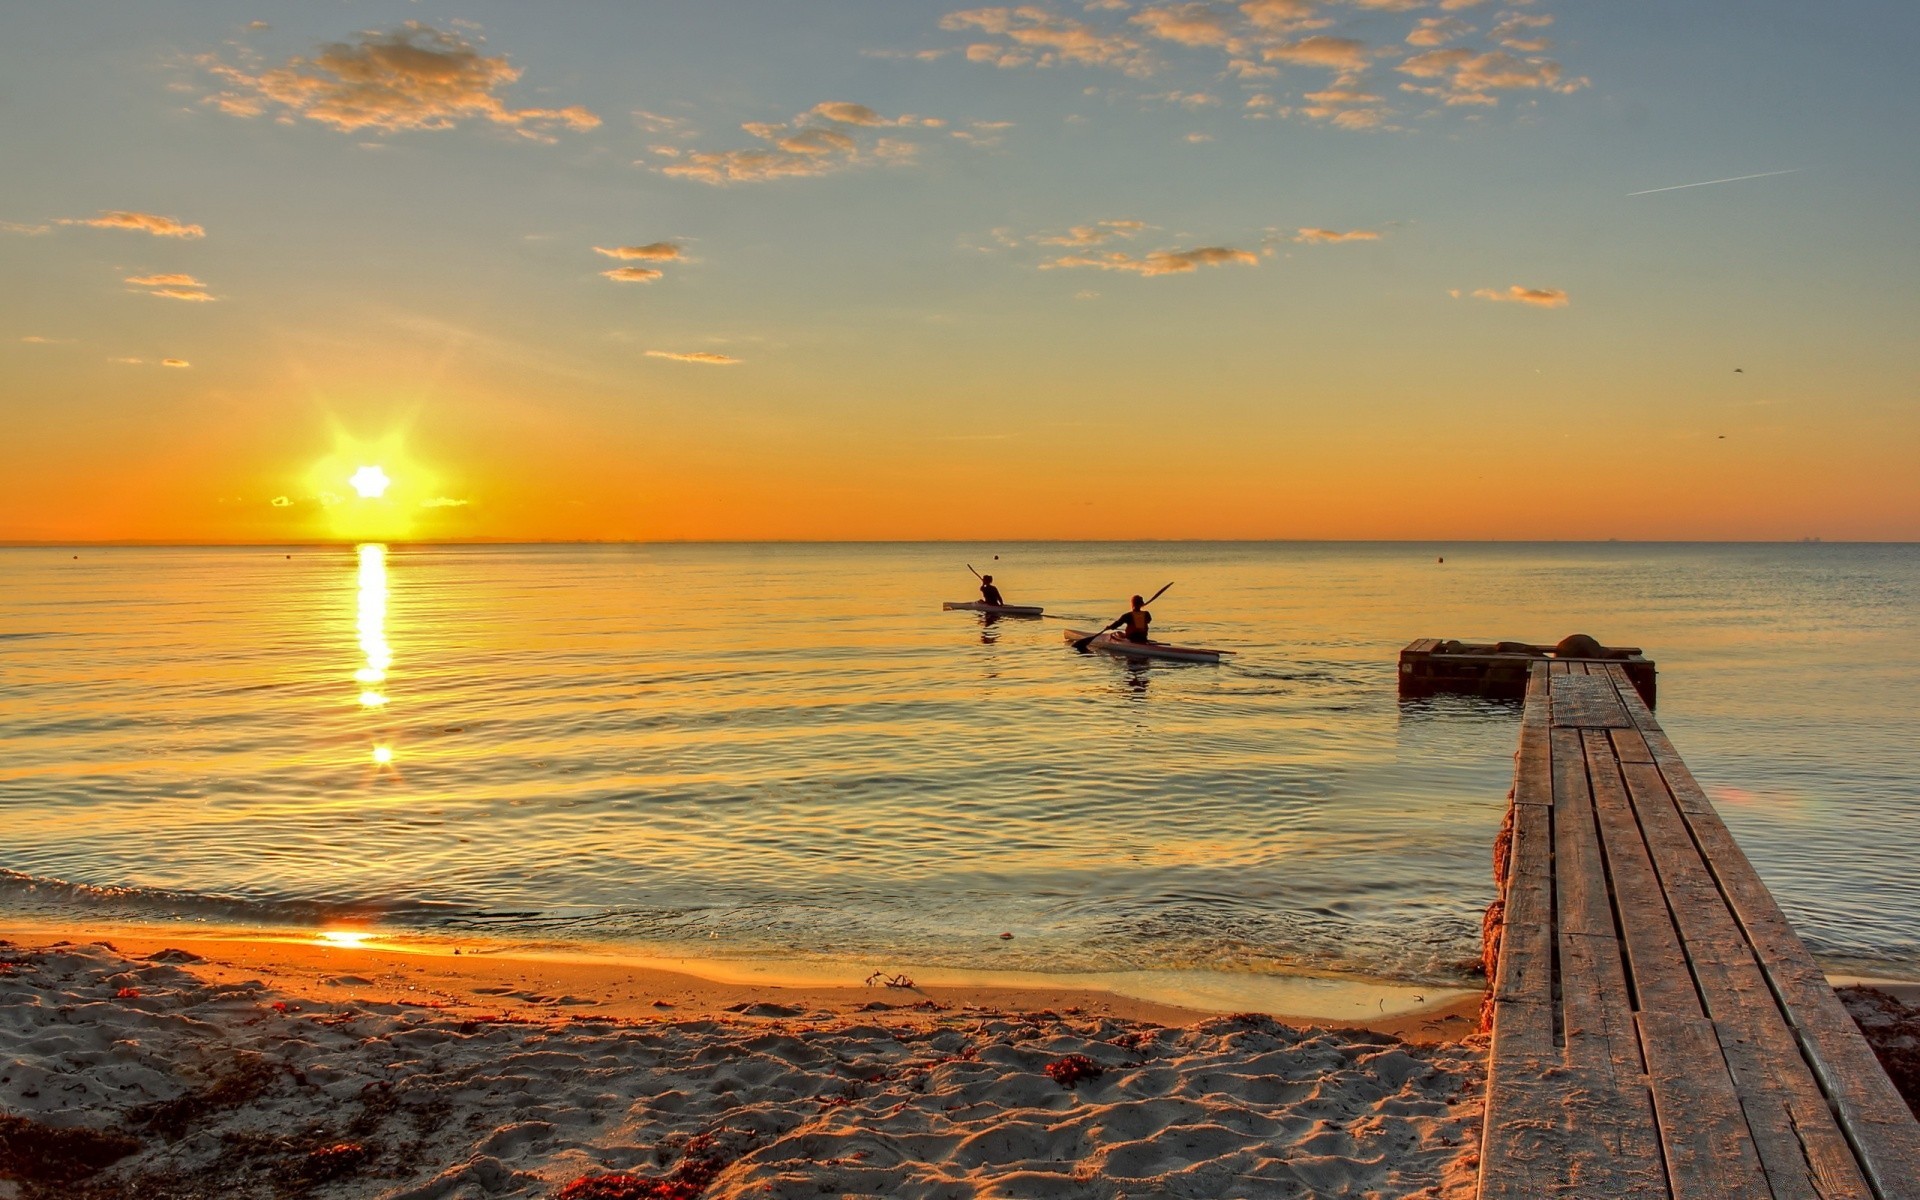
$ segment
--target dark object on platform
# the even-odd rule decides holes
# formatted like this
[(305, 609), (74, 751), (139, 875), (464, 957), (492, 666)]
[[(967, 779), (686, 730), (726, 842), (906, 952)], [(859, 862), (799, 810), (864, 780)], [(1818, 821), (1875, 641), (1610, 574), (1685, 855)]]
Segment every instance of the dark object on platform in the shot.
[(1573, 634), (1554, 646), (1510, 641), (1475, 643), (1429, 638), (1417, 639), (1399, 653), (1399, 691), (1402, 697), (1419, 697), (1445, 692), (1505, 699), (1523, 699), (1531, 665), (1544, 659), (1553, 662), (1620, 663), (1649, 708), (1656, 704), (1656, 666), (1636, 647), (1607, 647), (1586, 634)]

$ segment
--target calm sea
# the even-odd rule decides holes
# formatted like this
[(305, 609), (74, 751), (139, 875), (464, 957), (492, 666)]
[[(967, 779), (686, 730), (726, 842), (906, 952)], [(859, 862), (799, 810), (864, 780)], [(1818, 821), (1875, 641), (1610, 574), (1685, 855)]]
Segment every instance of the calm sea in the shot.
[[(1405, 703), (1395, 695), (1395, 652), (1415, 636), (1552, 640), (1574, 631), (1644, 648), (1660, 665), (1660, 716), (1802, 934), (1832, 968), (1920, 975), (1920, 547), (1843, 545), (1153, 544), (0, 549), (0, 906), (17, 915), (314, 927), (361, 924), (397, 932), (607, 942), (664, 954), (1059, 971), (1325, 971), (1423, 983), (1458, 982), (1474, 957), (1517, 732), (1517, 707), (1457, 697)], [(1162, 637), (1235, 650), (1224, 666), (1133, 664), (1068, 650), (1057, 615), (1102, 620), (1171, 579), (1154, 608)], [(1009, 600), (1046, 604), (1049, 620), (991, 622), (939, 606), (974, 594), (968, 563), (998, 575)]]

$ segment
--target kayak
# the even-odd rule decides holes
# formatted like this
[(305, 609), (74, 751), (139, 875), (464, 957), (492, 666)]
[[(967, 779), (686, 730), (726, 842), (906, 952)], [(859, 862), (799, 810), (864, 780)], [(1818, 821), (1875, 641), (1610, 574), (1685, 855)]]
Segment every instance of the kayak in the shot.
[(1143, 643), (1131, 642), (1117, 631), (1105, 631), (1095, 635), (1085, 631), (1067, 630), (1064, 639), (1070, 644), (1092, 636), (1089, 648), (1125, 656), (1196, 662), (1217, 662), (1226, 651), (1181, 646), (1151, 641)]
[(989, 614), (1018, 617), (1041, 617), (1045, 611), (1039, 606), (1003, 605), (992, 605), (979, 601), (943, 603), (943, 611), (970, 611)]

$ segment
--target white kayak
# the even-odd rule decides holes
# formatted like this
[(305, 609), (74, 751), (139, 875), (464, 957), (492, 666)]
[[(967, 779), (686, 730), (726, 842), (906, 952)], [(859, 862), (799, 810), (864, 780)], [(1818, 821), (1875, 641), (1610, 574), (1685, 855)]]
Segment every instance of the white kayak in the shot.
[(1139, 643), (1129, 641), (1119, 631), (1106, 631), (1096, 634), (1085, 631), (1067, 630), (1064, 639), (1070, 644), (1091, 637), (1088, 648), (1131, 657), (1154, 658), (1181, 661), (1217, 663), (1226, 651), (1180, 646), (1154, 641)]
[(943, 611), (970, 611), (988, 614), (1019, 617), (1041, 617), (1044, 611), (1041, 606), (993, 605), (980, 601), (967, 602), (943, 602)]

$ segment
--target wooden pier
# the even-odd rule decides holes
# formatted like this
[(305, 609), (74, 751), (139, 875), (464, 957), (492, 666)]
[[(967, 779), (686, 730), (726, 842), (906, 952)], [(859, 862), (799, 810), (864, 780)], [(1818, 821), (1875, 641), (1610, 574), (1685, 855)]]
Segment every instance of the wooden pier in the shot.
[(1530, 670), (1509, 820), (1494, 853), (1503, 896), (1488, 916), (1492, 1049), (1479, 1185), (1481, 1198), (1610, 1197), (1920, 1200), (1920, 1128), (1825, 978), (1657, 723), (1621, 664), (1537, 662)]

